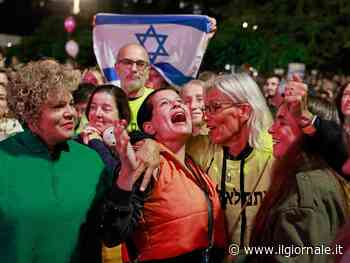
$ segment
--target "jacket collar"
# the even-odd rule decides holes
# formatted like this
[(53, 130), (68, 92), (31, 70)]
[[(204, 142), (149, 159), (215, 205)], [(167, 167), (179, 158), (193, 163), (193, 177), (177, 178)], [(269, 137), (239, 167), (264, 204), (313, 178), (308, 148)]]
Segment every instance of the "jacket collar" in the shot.
[(245, 159), (252, 153), (253, 149), (248, 143), (243, 150), (236, 156), (231, 155), (229, 152), (229, 151), (228, 147), (224, 147), (224, 155), (226, 159), (235, 160), (241, 160)]
[(296, 168), (296, 172), (302, 172), (319, 169), (325, 170), (326, 169), (330, 169), (329, 165), (320, 157), (316, 154), (307, 154), (306, 152), (302, 152), (299, 159), (296, 162), (298, 163), (294, 165), (298, 168)]
[(45, 153), (51, 157), (52, 158), (58, 157), (62, 151), (64, 151), (68, 152), (69, 150), (69, 146), (66, 140), (65, 142), (64, 142), (57, 145), (56, 146), (53, 153), (50, 153), (48, 148), (46, 144), (40, 137), (33, 133), (30, 129), (26, 128), (23, 132), (19, 134), (20, 139), (22, 144), (32, 152), (39, 153)]

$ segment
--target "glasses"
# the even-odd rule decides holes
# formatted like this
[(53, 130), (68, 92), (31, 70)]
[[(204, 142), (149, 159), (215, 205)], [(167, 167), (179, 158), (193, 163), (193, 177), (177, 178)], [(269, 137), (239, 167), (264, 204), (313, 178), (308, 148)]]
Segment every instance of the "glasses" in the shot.
[(240, 104), (236, 103), (237, 104), (230, 102), (220, 102), (218, 101), (211, 104), (205, 105), (204, 111), (205, 113), (216, 114), (221, 112), (225, 110), (226, 109), (230, 108), (234, 106), (238, 106)]
[(138, 70), (144, 70), (147, 66), (148, 68), (149, 63), (145, 61), (141, 60), (133, 61), (135, 60), (126, 59), (122, 59), (117, 62), (120, 63), (124, 66), (130, 68), (131, 68), (135, 63)]

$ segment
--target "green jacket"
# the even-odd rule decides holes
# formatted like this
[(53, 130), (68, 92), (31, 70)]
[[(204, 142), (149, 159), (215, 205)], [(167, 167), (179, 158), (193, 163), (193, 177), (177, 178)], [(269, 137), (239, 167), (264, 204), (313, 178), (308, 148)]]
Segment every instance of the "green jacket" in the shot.
[(258, 247), (274, 247), (273, 255), (255, 255), (250, 257), (246, 262), (266, 262), (271, 263), (275, 262), (320, 263), (332, 262), (332, 257), (326, 254), (330, 253), (340, 253), (332, 247), (332, 242), (335, 238), (338, 230), (345, 223), (348, 216), (346, 205), (346, 199), (344, 195), (344, 189), (342, 186), (341, 179), (328, 169), (317, 169), (297, 173), (293, 181), (286, 190), (285, 198), (277, 203), (269, 212), (269, 216), (262, 236), (258, 237), (260, 241)]
[[(29, 131), (24, 131), (0, 143), (0, 263), (20, 263), (33, 262), (40, 263), (91, 262), (98, 262), (100, 250), (95, 215), (91, 209), (94, 202), (104, 193), (105, 189), (101, 176), (105, 175), (103, 163), (96, 152), (83, 145), (71, 140), (59, 145), (53, 155), (50, 155), (46, 146), (40, 139)], [(86, 262), (84, 258), (90, 259)]]

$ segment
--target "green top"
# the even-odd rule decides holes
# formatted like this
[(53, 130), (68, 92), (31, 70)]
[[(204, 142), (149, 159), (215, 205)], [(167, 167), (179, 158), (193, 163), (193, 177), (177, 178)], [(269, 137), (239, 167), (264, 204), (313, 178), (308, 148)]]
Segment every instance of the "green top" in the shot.
[(98, 188), (100, 179), (104, 172), (104, 165), (96, 152), (74, 141), (70, 140), (58, 146), (54, 154), (50, 155), (46, 146), (40, 139), (29, 131), (24, 131), (0, 143), (0, 263), (24, 263), (28, 262), (49, 263), (79, 262), (79, 256), (77, 246), (82, 237), (81, 225), (86, 221), (88, 211), (96, 197), (105, 189)]

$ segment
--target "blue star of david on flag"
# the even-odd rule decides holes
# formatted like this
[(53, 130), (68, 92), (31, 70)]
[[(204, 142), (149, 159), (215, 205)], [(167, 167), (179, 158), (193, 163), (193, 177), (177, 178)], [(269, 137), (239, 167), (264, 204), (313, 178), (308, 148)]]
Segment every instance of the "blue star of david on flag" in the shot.
[(158, 45), (156, 48), (155, 52), (153, 52), (147, 49), (151, 63), (154, 64), (158, 56), (169, 56), (164, 46), (166, 39), (167, 41), (168, 36), (164, 34), (158, 34), (152, 24), (150, 26), (145, 33), (135, 33), (136, 37), (141, 45), (146, 49), (146, 41), (151, 38), (155, 39)]

